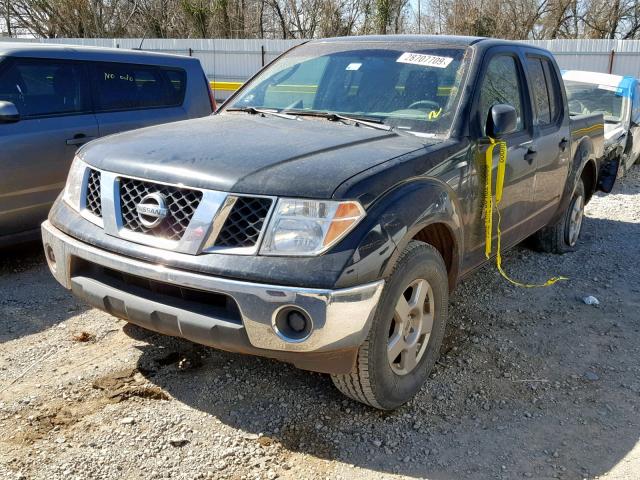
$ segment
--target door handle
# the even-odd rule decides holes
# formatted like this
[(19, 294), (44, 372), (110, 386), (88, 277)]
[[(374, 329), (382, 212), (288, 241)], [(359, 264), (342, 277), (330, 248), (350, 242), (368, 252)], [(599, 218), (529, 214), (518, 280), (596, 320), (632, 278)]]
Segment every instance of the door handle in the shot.
[(567, 138), (563, 137), (559, 143), (559, 148), (564, 152), (569, 142)]
[(527, 153), (524, 155), (524, 159), (531, 165), (534, 159), (537, 154), (537, 151), (534, 146), (532, 146), (527, 149)]
[(69, 139), (66, 140), (66, 144), (69, 145), (81, 145), (90, 141), (96, 137), (92, 136), (88, 136), (84, 134), (80, 133), (81, 134), (75, 134), (73, 138)]

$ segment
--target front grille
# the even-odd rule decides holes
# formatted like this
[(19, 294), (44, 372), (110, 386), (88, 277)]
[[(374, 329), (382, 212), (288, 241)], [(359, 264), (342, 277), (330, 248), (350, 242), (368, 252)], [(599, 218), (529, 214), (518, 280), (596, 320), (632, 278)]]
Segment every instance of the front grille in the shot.
[(272, 200), (268, 198), (252, 197), (238, 197), (221, 230), (215, 242), (215, 246), (222, 247), (249, 247), (254, 246), (257, 242), (265, 220), (271, 206)]
[[(139, 233), (147, 234), (166, 239), (177, 241), (181, 239), (189, 224), (202, 198), (202, 192), (194, 190), (133, 179), (120, 177), (120, 200), (123, 225), (126, 229)], [(158, 193), (164, 197), (168, 213), (165, 219), (157, 226), (153, 228), (148, 228), (141, 223), (135, 207), (150, 193)]]
[(86, 190), (86, 199), (85, 203), (86, 209), (90, 211), (94, 215), (101, 218), (102, 216), (101, 193), (101, 175), (99, 171), (92, 169), (90, 169)]

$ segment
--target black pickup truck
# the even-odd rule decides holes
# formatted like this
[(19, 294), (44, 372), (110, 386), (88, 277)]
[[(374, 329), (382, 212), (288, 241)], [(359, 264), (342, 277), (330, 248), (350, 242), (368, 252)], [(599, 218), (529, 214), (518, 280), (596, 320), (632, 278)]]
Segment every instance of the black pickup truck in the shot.
[[(598, 164), (603, 148), (603, 118), (599, 115), (570, 118), (559, 69), (548, 51), (518, 43), (469, 37), (389, 36), (314, 40), (287, 52), (252, 78), (211, 117), (121, 133), (89, 143), (78, 152), (64, 190), (42, 228), (46, 256), (56, 280), (90, 304), (139, 326), (221, 349), (280, 359), (304, 369), (329, 373), (338, 389), (353, 399), (381, 409), (393, 409), (410, 399), (421, 387), (437, 359), (446, 325), (449, 293), (463, 277), (485, 262), (485, 153), (492, 140), (504, 141), (508, 148), (501, 208), (503, 250), (531, 237), (540, 249), (559, 254), (573, 249), (579, 238), (584, 206), (605, 179)], [(492, 177), (499, 162), (496, 149)]]

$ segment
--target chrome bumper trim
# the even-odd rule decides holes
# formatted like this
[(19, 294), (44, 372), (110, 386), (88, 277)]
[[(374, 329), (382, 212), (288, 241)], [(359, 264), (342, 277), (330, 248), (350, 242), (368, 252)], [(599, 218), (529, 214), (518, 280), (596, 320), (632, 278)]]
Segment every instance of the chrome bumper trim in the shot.
[[(118, 271), (184, 287), (221, 293), (231, 296), (238, 304), (244, 328), (251, 344), (257, 348), (297, 352), (322, 352), (356, 347), (362, 344), (368, 333), (384, 284), (383, 280), (364, 285), (336, 290), (303, 288), (253, 283), (205, 275), (148, 263), (102, 250), (74, 239), (53, 226), (48, 220), (42, 224), (42, 236), (45, 249), (51, 248), (56, 260), (55, 264), (48, 262), (55, 279), (67, 289), (71, 288), (71, 259), (75, 257)], [(310, 336), (302, 342), (290, 342), (280, 337), (272, 328), (272, 319), (276, 312), (284, 306), (297, 306), (309, 313), (312, 319), (314, 329)], [(212, 323), (220, 321), (212, 318)]]

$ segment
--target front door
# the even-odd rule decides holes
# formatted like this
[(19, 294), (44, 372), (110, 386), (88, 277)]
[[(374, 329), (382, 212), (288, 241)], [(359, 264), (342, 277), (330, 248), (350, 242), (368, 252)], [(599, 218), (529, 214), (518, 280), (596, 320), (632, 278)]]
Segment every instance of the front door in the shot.
[[(536, 164), (536, 155), (531, 122), (531, 111), (525, 92), (524, 74), (519, 57), (498, 47), (489, 53), (481, 71), (480, 88), (476, 93), (471, 121), (477, 141), (475, 160), (476, 177), (478, 181), (475, 187), (477, 197), (476, 208), (477, 214), (471, 227), (467, 229), (467, 241), (470, 247), (466, 264), (470, 269), (484, 261), (485, 242), (484, 225), (484, 186), (486, 177), (485, 166), (485, 153), (490, 143), (486, 133), (486, 123), (491, 107), (497, 104), (507, 104), (513, 106), (516, 110), (518, 117), (516, 130), (502, 138), (507, 143), (508, 151), (502, 200), (500, 204), (502, 243), (505, 247), (522, 240), (526, 234), (525, 224), (533, 212), (532, 202)], [(493, 168), (494, 190), (498, 163), (498, 148), (494, 148)], [(494, 215), (494, 233), (497, 219)]]

